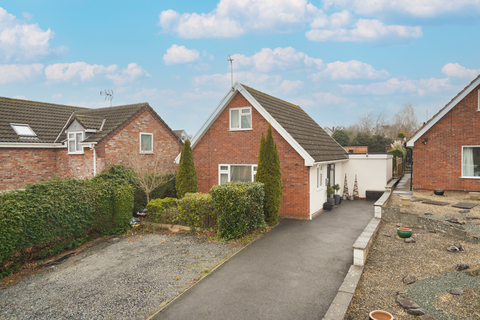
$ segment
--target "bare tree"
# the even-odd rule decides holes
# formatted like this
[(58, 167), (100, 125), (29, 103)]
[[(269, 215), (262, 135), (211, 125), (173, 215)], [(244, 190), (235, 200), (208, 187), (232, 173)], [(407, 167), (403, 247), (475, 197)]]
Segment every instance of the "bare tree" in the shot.
[(127, 165), (132, 168), (135, 173), (132, 177), (133, 181), (138, 185), (138, 187), (144, 191), (147, 197), (147, 203), (150, 202), (150, 196), (151, 192), (161, 185), (173, 179), (175, 175), (168, 175), (168, 173), (174, 173), (178, 165), (174, 164), (172, 155), (151, 154), (140, 154), (130, 154), (127, 161)]
[(415, 114), (415, 111), (412, 103), (408, 102), (403, 104), (403, 108), (399, 111), (396, 114), (392, 120), (392, 134), (397, 135), (402, 130), (407, 136), (407, 138), (411, 137), (419, 128), (420, 124)]

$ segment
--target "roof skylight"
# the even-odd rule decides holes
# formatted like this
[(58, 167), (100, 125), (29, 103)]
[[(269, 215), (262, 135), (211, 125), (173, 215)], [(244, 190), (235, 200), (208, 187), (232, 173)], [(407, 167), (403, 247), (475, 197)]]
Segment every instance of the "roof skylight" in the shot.
[(22, 136), (35, 137), (37, 136), (34, 132), (29, 126), (28, 124), (18, 124), (10, 123), (11, 127), (14, 129), (17, 134), (17, 135)]

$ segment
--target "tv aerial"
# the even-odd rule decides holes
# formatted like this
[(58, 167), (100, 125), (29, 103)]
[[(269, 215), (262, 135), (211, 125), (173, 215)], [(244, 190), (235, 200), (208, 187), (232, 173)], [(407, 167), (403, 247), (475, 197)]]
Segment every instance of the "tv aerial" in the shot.
[(103, 96), (105, 96), (105, 101), (110, 101), (110, 106), (112, 106), (112, 101), (114, 97), (114, 91), (112, 90), (103, 90), (105, 91), (100, 91), (100, 95)]

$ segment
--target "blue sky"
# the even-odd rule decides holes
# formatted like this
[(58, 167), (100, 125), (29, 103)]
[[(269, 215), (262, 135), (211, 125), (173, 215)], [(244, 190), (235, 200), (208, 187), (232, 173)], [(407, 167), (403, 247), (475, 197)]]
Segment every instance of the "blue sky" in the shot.
[(476, 0), (334, 0), (318, 1), (292, 0), (150, 1), (34, 1), (14, 0), (0, 3), (0, 96), (95, 108), (109, 105), (99, 93), (106, 89), (115, 91), (113, 105), (148, 102), (173, 129), (184, 129), (190, 134), (195, 134), (230, 88), (230, 66), (227, 60), (230, 54), (234, 60), (234, 80), (301, 106), (322, 126), (351, 125), (359, 116), (383, 111), (392, 116), (407, 102), (412, 103), (421, 122), (432, 116), (480, 73), (480, 2)]

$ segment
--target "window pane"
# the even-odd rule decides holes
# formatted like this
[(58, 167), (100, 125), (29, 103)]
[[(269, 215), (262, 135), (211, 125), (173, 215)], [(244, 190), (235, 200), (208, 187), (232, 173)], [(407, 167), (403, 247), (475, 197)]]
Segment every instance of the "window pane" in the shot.
[(224, 184), (224, 183), (228, 182), (228, 174), (220, 174), (220, 184)]
[(249, 114), (250, 113), (250, 109), (242, 109), (242, 114)]
[(36, 136), (36, 135), (28, 126), (16, 125), (12, 125), (16, 131), (18, 135), (23, 136)]
[(76, 133), (76, 150), (74, 151), (80, 151), (81, 149), (80, 143), (82, 140), (82, 133)]
[(251, 166), (233, 166), (232, 164), (231, 169), (231, 175), (230, 181), (234, 181), (251, 182), (252, 176), (252, 170)]
[(150, 135), (141, 135), (141, 150), (145, 152), (148, 151), (152, 151), (152, 136)]
[(467, 147), (463, 148), (463, 176), (470, 177), (477, 176), (475, 177), (480, 177), (480, 147)]
[(231, 128), (239, 128), (239, 110), (231, 110)]
[(317, 176), (317, 188), (320, 187), (320, 170), (318, 166), (316, 170)]
[(228, 166), (220, 166), (220, 170), (223, 171), (228, 171)]
[(251, 115), (242, 115), (241, 119), (242, 123), (242, 128), (244, 129), (253, 127), (251, 125)]
[(71, 152), (75, 152), (75, 141), (73, 140), (69, 140), (68, 143), (68, 151)]

